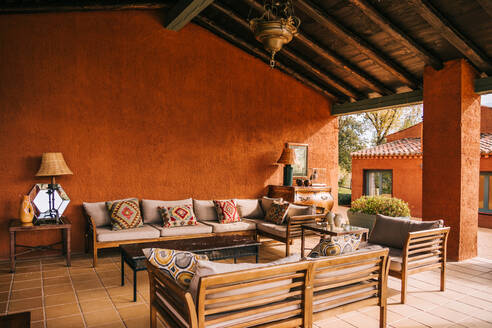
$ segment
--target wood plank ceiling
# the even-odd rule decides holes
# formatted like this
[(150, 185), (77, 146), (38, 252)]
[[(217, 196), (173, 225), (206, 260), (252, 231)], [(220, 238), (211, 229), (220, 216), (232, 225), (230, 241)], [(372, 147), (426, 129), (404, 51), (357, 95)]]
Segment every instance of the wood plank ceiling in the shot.
[[(300, 31), (293, 40), (276, 55), (277, 63), (276, 67), (337, 102), (342, 103), (422, 89), (423, 70), (426, 64), (440, 70), (445, 61), (458, 58), (466, 58), (484, 78), (492, 74), (492, 0), (293, 0), (296, 15), (302, 20)], [(262, 0), (215, 0), (196, 16), (193, 21), (268, 64), (269, 56), (249, 30), (249, 19), (257, 17), (263, 12)], [(171, 12), (185, 2), (187, 8), (191, 4), (198, 8), (209, 2), (204, 0), (132, 1), (106, 1), (84, 2), (83, 9), (79, 2), (69, 3), (57, 0), (0, 0), (0, 13), (80, 10), (155, 9)]]

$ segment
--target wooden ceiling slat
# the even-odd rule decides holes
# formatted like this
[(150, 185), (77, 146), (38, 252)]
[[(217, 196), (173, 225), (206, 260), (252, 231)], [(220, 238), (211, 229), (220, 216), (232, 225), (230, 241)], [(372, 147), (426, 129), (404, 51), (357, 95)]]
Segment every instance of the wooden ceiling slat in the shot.
[[(327, 73), (322, 71), (313, 64), (293, 52), (284, 46), (281, 53), (297, 64), (302, 67), (308, 72), (312, 74), (322, 81), (331, 86), (346, 96), (355, 100), (362, 98), (361, 94), (344, 83)], [(233, 20), (244, 28), (249, 31), (249, 23), (244, 19), (230, 9), (216, 2), (214, 2), (211, 6)]]
[(477, 0), (477, 1), (481, 7), (485, 10), (490, 17), (491, 19), (492, 17), (492, 1), (488, 0)]
[(179, 31), (195, 17), (204, 9), (214, 1), (212, 0), (179, 0), (169, 11), (166, 15), (165, 22), (165, 26), (169, 29), (175, 31)]
[[(395, 93), (391, 90), (382, 83), (373, 77), (359, 69), (345, 59), (341, 57), (326, 47), (322, 47), (301, 31), (299, 31), (295, 36), (295, 38), (313, 51), (325, 60), (329, 61), (352, 74), (356, 78), (374, 91), (383, 95)], [(246, 3), (261, 13), (265, 12), (263, 6), (254, 0), (242, 0)]]
[(450, 23), (448, 19), (434, 7), (431, 3), (426, 0), (409, 0), (409, 2), (419, 14), (423, 18), (448, 41), (459, 51), (482, 71), (489, 74), (492, 73), (492, 67), (490, 63), (490, 58), (470, 40), (468, 39)]
[[(234, 44), (253, 53), (267, 63), (270, 61), (270, 57), (265, 51), (261, 50), (242, 39), (223, 29), (210, 19), (202, 15), (196, 16), (194, 21), (200, 25), (208, 29), (214, 33)], [(278, 61), (277, 60), (276, 67), (294, 78), (324, 95), (330, 99), (335, 101), (339, 99), (334, 95), (306, 77), (296, 72), (292, 69)]]
[(441, 69), (443, 65), (440, 59), (426, 49), (415, 40), (406, 34), (389, 19), (382, 14), (366, 0), (349, 0), (353, 5), (357, 7), (369, 18), (383, 30), (413, 52), (417, 56), (422, 59), (425, 63), (437, 69)]
[(414, 89), (421, 85), (412, 75), (398, 64), (376, 49), (361, 37), (350, 31), (326, 13), (322, 11), (319, 7), (308, 0), (298, 0), (294, 3), (297, 7), (327, 29), (329, 29), (340, 38), (360, 51), (384, 69), (395, 76), (403, 83), (409, 87)]

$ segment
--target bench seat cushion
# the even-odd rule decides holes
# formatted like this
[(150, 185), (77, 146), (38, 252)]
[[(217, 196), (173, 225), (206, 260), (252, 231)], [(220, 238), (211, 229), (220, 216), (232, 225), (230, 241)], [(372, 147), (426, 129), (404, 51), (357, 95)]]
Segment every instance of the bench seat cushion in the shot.
[(160, 237), (167, 237), (185, 235), (199, 234), (203, 234), (212, 233), (212, 227), (199, 222), (195, 225), (176, 227), (165, 228), (161, 225), (155, 224), (151, 225), (160, 232)]
[(227, 223), (220, 223), (217, 221), (202, 221), (201, 223), (210, 227), (214, 233), (227, 232), (238, 231), (255, 230), (256, 228), (256, 223), (252, 221), (248, 220), (243, 220), (239, 222)]
[(115, 231), (109, 226), (98, 227), (96, 231), (97, 239), (98, 242), (107, 242), (128, 240), (147, 239), (160, 238), (160, 231), (148, 224), (144, 224), (142, 227), (120, 230)]
[(257, 230), (265, 232), (279, 237), (286, 238), (287, 229), (287, 225), (278, 225), (273, 223), (265, 222), (259, 222), (261, 223), (257, 223)]

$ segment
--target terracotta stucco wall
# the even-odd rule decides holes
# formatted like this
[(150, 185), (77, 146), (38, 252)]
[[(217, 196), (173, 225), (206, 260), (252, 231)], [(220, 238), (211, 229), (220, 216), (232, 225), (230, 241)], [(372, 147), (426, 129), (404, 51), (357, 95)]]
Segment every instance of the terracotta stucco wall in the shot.
[(485, 106), (481, 106), (481, 113), (480, 128), (480, 132), (485, 133), (492, 133), (492, 108), (490, 107)]
[(352, 158), (352, 201), (363, 195), (363, 169), (372, 169), (376, 170), (393, 169), (393, 196), (404, 200), (409, 203), (412, 217), (421, 217), (422, 211), (422, 176), (421, 159), (358, 159)]
[(389, 142), (406, 138), (421, 138), (422, 136), (422, 123), (419, 123), (415, 125), (403, 130), (394, 133), (387, 136), (386, 137), (386, 141)]
[[(66, 213), (73, 222), (73, 249), (82, 251), (85, 222), (82, 216), (81, 201), (100, 201), (132, 196), (154, 199), (257, 197), (265, 193), (265, 185), (282, 183), (282, 170), (275, 163), (285, 142), (309, 143), (310, 167), (327, 167), (329, 185), (333, 186), (333, 196), (337, 196), (337, 120), (330, 115), (330, 102), (324, 97), (275, 69), (239, 50), (200, 27), (191, 24), (178, 33), (165, 30), (153, 12), (126, 12), (80, 13), (16, 15), (3, 16), (0, 22), (0, 153), (0, 189), (0, 258), (8, 255), (7, 221), (17, 216), (20, 197), (35, 183), (48, 181), (35, 177), (42, 152), (61, 151), (75, 175), (58, 178), (72, 200)], [(54, 241), (58, 236), (46, 233), (34, 236), (24, 235), (19, 238), (20, 244)]]

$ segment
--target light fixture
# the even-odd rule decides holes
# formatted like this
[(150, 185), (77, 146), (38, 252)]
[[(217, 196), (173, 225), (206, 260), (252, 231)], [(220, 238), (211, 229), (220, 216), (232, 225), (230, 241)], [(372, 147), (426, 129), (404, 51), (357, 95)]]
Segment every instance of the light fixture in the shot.
[(51, 218), (58, 222), (60, 214), (59, 210), (56, 205), (56, 194), (60, 192), (61, 188), (55, 181), (55, 176), (68, 175), (72, 175), (73, 173), (68, 167), (65, 161), (62, 153), (43, 153), (41, 165), (39, 170), (36, 175), (42, 177), (47, 176), (51, 177), (51, 182), (48, 186), (47, 190), (48, 202), (48, 209), (44, 213), (40, 213), (40, 218)]
[(250, 20), (250, 27), (254, 34), (256, 39), (261, 42), (266, 50), (271, 54), (270, 65), (273, 69), (275, 65), (275, 61), (274, 57), (276, 53), (282, 49), (283, 45), (289, 43), (297, 32), (298, 29), (301, 22), (299, 18), (294, 15), (293, 5), (291, 0), (264, 0), (263, 8), (264, 8), (263, 16)]
[(294, 164), (295, 160), (294, 154), (294, 150), (286, 146), (277, 162), (279, 164), (285, 164), (284, 168), (283, 185), (286, 186), (292, 186), (293, 174), (293, 169), (292, 164)]

